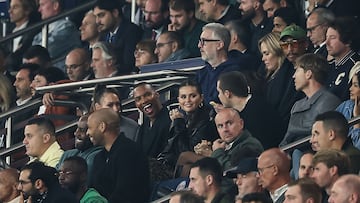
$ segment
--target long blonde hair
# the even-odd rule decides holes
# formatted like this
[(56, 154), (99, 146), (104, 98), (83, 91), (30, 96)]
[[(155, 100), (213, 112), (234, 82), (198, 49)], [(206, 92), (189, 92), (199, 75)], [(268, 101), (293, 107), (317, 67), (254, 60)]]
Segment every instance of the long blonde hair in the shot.
[[(280, 34), (275, 32), (272, 32), (267, 34), (258, 41), (258, 47), (261, 53), (261, 44), (264, 43), (264, 44), (268, 49), (269, 52), (277, 57), (278, 57), (278, 68), (280, 68), (284, 61), (286, 57), (285, 52), (284, 54), (283, 50), (280, 45)], [(273, 73), (269, 73), (268, 71), (267, 76), (268, 76)]]
[(0, 74), (0, 113), (3, 112), (7, 111), (11, 106), (13, 103), (15, 99), (15, 92), (14, 88), (8, 78), (2, 74)]

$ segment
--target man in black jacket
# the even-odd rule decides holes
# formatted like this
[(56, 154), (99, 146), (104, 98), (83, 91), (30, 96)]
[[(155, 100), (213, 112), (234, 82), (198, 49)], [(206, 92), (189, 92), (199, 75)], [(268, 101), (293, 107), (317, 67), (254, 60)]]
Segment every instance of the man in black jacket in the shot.
[(141, 149), (136, 143), (125, 137), (123, 133), (119, 134), (120, 122), (118, 114), (110, 108), (105, 108), (96, 111), (89, 116), (88, 121), (88, 128), (87, 133), (94, 145), (99, 145), (104, 146), (104, 149), (97, 154), (94, 160), (92, 177), (93, 177), (92, 183), (89, 185), (94, 188), (111, 203), (120, 202), (127, 202), (142, 203), (148, 201), (149, 189), (149, 175), (148, 162)]

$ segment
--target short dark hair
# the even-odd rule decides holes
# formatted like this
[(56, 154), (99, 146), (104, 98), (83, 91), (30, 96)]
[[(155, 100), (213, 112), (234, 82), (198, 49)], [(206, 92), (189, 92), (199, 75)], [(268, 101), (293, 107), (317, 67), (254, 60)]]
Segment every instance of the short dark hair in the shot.
[(171, 192), (171, 197), (178, 195), (180, 196), (179, 202), (182, 203), (204, 203), (204, 198), (199, 196), (194, 193), (190, 191), (184, 190), (180, 191), (176, 191), (172, 193)]
[[(339, 33), (340, 39), (341, 42), (345, 44), (349, 44), (352, 50), (357, 51), (359, 48), (359, 29), (355, 20), (351, 17), (337, 17), (333, 22), (329, 24), (329, 27), (335, 30)], [(349, 25), (353, 25), (354, 26), (349, 26)]]
[(244, 195), (243, 199), (242, 197), (242, 202), (245, 203), (249, 203), (253, 202), (260, 203), (270, 203), (272, 202), (268, 196), (264, 193), (260, 192), (254, 192), (256, 193), (251, 193)]
[(40, 69), (37, 73), (36, 75), (40, 75), (44, 77), (47, 81), (47, 83), (53, 83), (57, 82), (61, 80), (65, 80), (66, 78), (65, 73), (63, 71), (56, 67), (51, 67), (44, 69)]
[(319, 185), (314, 182), (315, 181), (309, 178), (300, 178), (300, 179), (293, 181), (288, 184), (288, 187), (295, 186), (299, 186), (301, 191), (301, 195), (303, 200), (308, 200), (306, 199), (312, 198), (313, 199), (315, 203), (320, 203), (322, 198), (322, 191)]
[(298, 15), (294, 15), (296, 11), (290, 7), (281, 7), (274, 12), (274, 16), (272, 17), (278, 17), (282, 19), (287, 25), (294, 24), (298, 25), (299, 24), (299, 20), (297, 16)]
[(177, 43), (178, 45), (178, 49), (180, 49), (184, 48), (184, 40), (182, 36), (178, 32), (174, 31), (167, 31), (165, 32), (164, 32), (160, 35), (166, 35), (169, 41), (172, 41)]
[(51, 58), (49, 52), (46, 48), (39, 45), (36, 45), (32, 46), (24, 53), (23, 58), (28, 59), (34, 58), (37, 57), (40, 61), (45, 62), (51, 62)]
[(251, 33), (249, 27), (245, 25), (243, 20), (232, 20), (226, 23), (226, 26), (228, 26), (230, 31), (234, 31), (241, 42), (243, 44), (247, 47), (251, 46), (250, 45)]
[(75, 164), (73, 165), (76, 165), (78, 171), (76, 171), (83, 174), (87, 174), (88, 167), (87, 164), (86, 160), (84, 158), (77, 156), (70, 156), (72, 157), (67, 157), (63, 162), (63, 163), (66, 162), (71, 162)]
[(28, 177), (33, 184), (35, 183), (35, 181), (39, 179), (43, 181), (47, 187), (50, 187), (55, 184), (59, 184), (58, 181), (57, 172), (55, 168), (48, 166), (47, 166), (42, 162), (38, 161), (34, 161), (24, 166), (21, 170), (21, 171), (28, 170), (30, 171), (29, 177)]
[(191, 165), (191, 168), (197, 168), (198, 166), (201, 177), (205, 178), (208, 174), (209, 175), (213, 176), (215, 184), (218, 186), (222, 185), (221, 184), (222, 178), (223, 173), (222, 168), (220, 164), (217, 160), (217, 159), (209, 157), (205, 157), (197, 161)]
[(338, 175), (341, 176), (345, 174), (349, 174), (351, 169), (351, 164), (349, 156), (343, 152), (339, 150), (335, 149), (326, 149), (318, 151), (314, 156), (312, 162), (315, 168), (316, 164), (321, 163), (325, 164), (328, 168), (335, 166), (338, 168)]
[(50, 119), (45, 118), (44, 116), (39, 116), (41, 117), (36, 117), (29, 120), (26, 124), (27, 125), (36, 125), (44, 131), (44, 133), (48, 133), (53, 136), (55, 136), (55, 127), (53, 123)]
[(219, 88), (223, 91), (227, 90), (231, 92), (236, 96), (241, 97), (246, 97), (248, 96), (250, 92), (246, 77), (245, 76), (243, 73), (236, 71), (230, 71), (232, 72), (227, 72), (220, 75), (218, 79), (219, 83)]
[(349, 125), (347, 120), (342, 113), (341, 113), (337, 111), (329, 111), (317, 115), (315, 119), (315, 121), (322, 121), (323, 123), (324, 128), (327, 130), (333, 130), (336, 132), (336, 136), (340, 136), (343, 139), (347, 139), (349, 131)]
[(305, 71), (310, 70), (315, 80), (316, 81), (323, 85), (326, 83), (327, 78), (329, 70), (329, 65), (326, 59), (321, 56), (317, 54), (309, 53), (303, 55), (296, 59), (296, 66), (298, 66), (298, 68), (303, 68)]
[(178, 11), (183, 10), (187, 13), (192, 12), (195, 14), (195, 2), (192, 0), (170, 0), (169, 4), (169, 8)]
[(122, 10), (122, 6), (124, 5), (124, 1), (118, 0), (97, 0), (94, 5), (93, 8), (98, 7), (100, 9), (110, 11), (110, 12), (114, 10), (114, 9), (118, 10), (120, 18), (123, 15)]
[(96, 85), (94, 91), (92, 99), (93, 103), (94, 106), (96, 102), (97, 103), (100, 104), (100, 102), (104, 95), (108, 93), (113, 94), (115, 94), (119, 99), (121, 105), (121, 97), (117, 89), (113, 88), (109, 88), (105, 85), (101, 84), (97, 84), (99, 85)]
[(34, 78), (37, 72), (41, 69), (39, 65), (38, 64), (26, 63), (25, 64), (21, 64), (19, 68), (19, 70), (25, 69), (29, 71), (29, 79), (31, 82)]

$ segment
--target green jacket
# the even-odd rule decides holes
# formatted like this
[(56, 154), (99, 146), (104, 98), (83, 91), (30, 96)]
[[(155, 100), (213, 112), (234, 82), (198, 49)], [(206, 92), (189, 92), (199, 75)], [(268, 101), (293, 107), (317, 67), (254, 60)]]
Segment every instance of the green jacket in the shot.
[(224, 171), (232, 167), (231, 162), (232, 158), (237, 155), (242, 148), (246, 147), (252, 149), (256, 152), (260, 153), (264, 151), (263, 147), (259, 140), (252, 136), (248, 130), (244, 129), (242, 133), (234, 140), (234, 142), (229, 150), (225, 151), (224, 149), (218, 149), (214, 151), (211, 155), (211, 157), (216, 158), (221, 165)]

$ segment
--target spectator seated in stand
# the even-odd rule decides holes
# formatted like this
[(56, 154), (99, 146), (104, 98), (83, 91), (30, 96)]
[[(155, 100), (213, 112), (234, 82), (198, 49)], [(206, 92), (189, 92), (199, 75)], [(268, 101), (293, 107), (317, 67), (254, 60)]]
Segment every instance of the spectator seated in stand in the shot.
[(215, 118), (215, 122), (220, 138), (212, 142), (205, 140), (203, 140), (194, 147), (194, 152), (184, 152), (181, 154), (177, 163), (178, 167), (183, 167), (181, 172), (182, 176), (187, 176), (189, 169), (189, 164), (193, 163), (196, 161), (205, 157), (212, 157), (216, 159), (220, 163), (223, 170), (228, 170), (231, 166), (231, 160), (245, 147), (251, 147), (252, 150), (260, 153), (263, 151), (263, 147), (259, 141), (251, 135), (251, 134), (248, 130), (244, 128), (244, 122), (237, 111), (232, 108), (224, 108), (219, 111)]
[[(352, 69), (354, 69), (350, 72), (349, 77), (349, 82), (351, 85), (349, 90), (350, 92), (350, 99), (340, 104), (336, 109), (336, 110), (340, 112), (344, 115), (347, 120), (349, 120), (360, 115), (360, 108), (359, 104), (360, 96), (360, 82), (359, 84), (360, 78), (360, 62), (357, 62)], [(357, 123), (349, 127), (349, 135), (347, 136), (351, 137), (352, 142), (354, 146), (360, 149), (360, 125)]]
[(40, 45), (33, 45), (24, 53), (22, 61), (25, 63), (38, 64), (42, 69), (47, 68), (51, 66), (51, 58), (48, 50)]
[(180, 34), (174, 31), (167, 31), (162, 33), (159, 37), (156, 42), (156, 48), (154, 52), (157, 56), (158, 60), (159, 63), (166, 62), (174, 61), (189, 58), (190, 54), (184, 46), (184, 40)]
[(298, 19), (296, 15), (294, 15), (295, 11), (293, 8), (289, 7), (283, 7), (278, 9), (274, 12), (273, 21), (273, 28), (272, 32), (275, 32), (280, 33), (288, 26), (292, 24), (299, 24)]
[(135, 49), (134, 53), (135, 61), (135, 67), (139, 70), (137, 71), (141, 72), (141, 67), (148, 64), (152, 64), (157, 62), (157, 55), (153, 52), (155, 52), (156, 45), (156, 41), (152, 40), (143, 40), (139, 42), (138, 42)]
[(281, 135), (285, 134), (286, 130), (289, 120), (290, 116), (290, 112), (292, 107), (296, 101), (303, 97), (303, 94), (297, 92), (295, 89), (294, 81), (292, 77), (295, 72), (293, 64), (287, 59), (285, 54), (281, 47), (280, 42), (280, 37), (278, 33), (273, 32), (266, 35), (260, 39), (258, 44), (262, 57), (263, 62), (259, 71), (262, 72), (266, 82), (265, 87), (265, 91), (266, 99), (270, 106), (275, 109), (281, 118), (281, 128), (282, 130)]
[(74, 142), (75, 146), (75, 149), (67, 150), (64, 153), (61, 157), (58, 164), (57, 163), (56, 167), (58, 170), (63, 163), (65, 159), (74, 156), (78, 156), (82, 158), (86, 161), (87, 165), (88, 174), (87, 181), (89, 184), (92, 180), (91, 176), (93, 167), (93, 162), (96, 155), (102, 148), (102, 146), (94, 146), (90, 139), (89, 135), (86, 133), (88, 128), (87, 123), (88, 119), (88, 115), (83, 115), (85, 116), (80, 117), (77, 124), (77, 128), (74, 133), (75, 138)]
[(340, 113), (336, 111), (329, 111), (322, 114), (318, 114), (312, 127), (312, 136), (310, 142), (314, 151), (318, 151), (326, 149), (334, 149), (341, 150), (347, 154), (351, 161), (351, 167), (350, 169), (352, 173), (357, 174), (360, 172), (360, 150), (353, 145), (350, 137), (348, 137), (349, 127), (348, 123), (345, 117)]
[[(49, 24), (48, 29), (48, 41), (47, 48), (49, 52), (52, 59), (57, 59), (66, 56), (64, 55), (74, 48), (82, 46), (81, 44), (79, 32), (73, 23), (69, 19), (63, 18), (65, 19), (60, 19)], [(40, 0), (39, 3), (39, 9), (38, 9), (41, 14), (41, 19), (44, 20), (55, 16), (59, 14), (63, 11), (63, 0)], [(40, 32), (35, 36), (33, 40), (32, 45), (42, 45), (42, 33)], [(64, 61), (63, 59), (53, 65), (57, 67), (62, 68), (64, 65)]]
[(293, 77), (295, 82), (295, 87), (297, 91), (301, 91), (305, 93), (306, 97), (296, 102), (293, 106), (291, 112), (290, 119), (287, 131), (280, 145), (281, 146), (285, 145), (305, 137), (311, 134), (311, 126), (314, 122), (317, 115), (336, 108), (340, 104), (340, 100), (334, 95), (328, 91), (324, 87), (328, 71), (328, 62), (322, 57), (315, 54), (305, 54), (297, 59), (295, 69), (296, 69)]
[(114, 88), (108, 88), (104, 85), (97, 85), (95, 88), (92, 100), (93, 101), (92, 106), (92, 111), (95, 111), (104, 108), (109, 108), (111, 109), (119, 115), (120, 121), (120, 132), (124, 133), (126, 137), (133, 141), (137, 141), (137, 134), (139, 129), (139, 125), (133, 120), (123, 115), (122, 114), (121, 99), (120, 95), (116, 89)]
[(174, 109), (170, 110), (169, 114), (172, 121), (168, 143), (163, 152), (157, 158), (164, 161), (174, 167), (180, 154), (181, 153), (187, 151), (194, 151), (194, 147), (203, 140), (207, 140), (212, 142), (219, 137), (216, 130), (215, 123), (211, 121), (209, 115), (211, 109), (203, 104), (203, 98), (201, 89), (197, 83), (191, 80), (188, 80), (179, 85), (178, 97), (179, 107)]
[(26, 154), (31, 157), (30, 162), (33, 162), (37, 160), (42, 162), (46, 165), (51, 167), (55, 167), (58, 162), (59, 162), (60, 158), (64, 152), (60, 147), (60, 146), (56, 140), (55, 127), (53, 123), (48, 119), (42, 117), (34, 118), (27, 123), (25, 127), (24, 132), (25, 138), (24, 136), (23, 143), (26, 148)]
[[(46, 86), (71, 82), (72, 81), (65, 80), (66, 78), (65, 73), (57, 67), (51, 67), (39, 70), (36, 74), (30, 86), (32, 91), (33, 97), (41, 96), (36, 94), (36, 88)], [(75, 109), (69, 107), (49, 105), (41, 105), (37, 114), (38, 115), (43, 115), (43, 114), (47, 115), (57, 127), (62, 125), (66, 123), (66, 120), (70, 119), (70, 117), (65, 117), (75, 115)], [(53, 94), (52, 99), (66, 100), (69, 99), (69, 96), (58, 94)], [(65, 116), (62, 118), (60, 117)]]
[(108, 201), (102, 196), (93, 188), (89, 188), (87, 185), (87, 177), (89, 177), (88, 172), (87, 162), (83, 158), (76, 156), (70, 156), (64, 160), (64, 161), (60, 166), (58, 179), (60, 184), (62, 188), (66, 189), (73, 193), (79, 201), (85, 203), (85, 202), (108, 203)]

